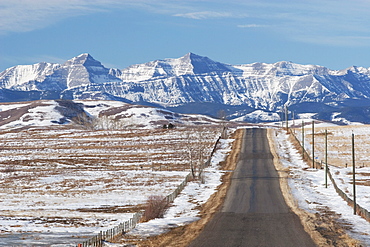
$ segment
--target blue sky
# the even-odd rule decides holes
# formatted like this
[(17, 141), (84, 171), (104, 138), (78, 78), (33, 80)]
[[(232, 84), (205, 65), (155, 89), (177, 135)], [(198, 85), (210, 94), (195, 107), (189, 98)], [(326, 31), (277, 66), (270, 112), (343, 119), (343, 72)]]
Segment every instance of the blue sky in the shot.
[(133, 64), (143, 63), (159, 59), (180, 57), (189, 52), (209, 57), (213, 60), (231, 64), (244, 64), (256, 62), (274, 63), (280, 61), (290, 61), (302, 64), (317, 64), (333, 69), (344, 69), (353, 65), (365, 67), (370, 67), (370, 0), (364, 0), (278, 0), (205, 0), (201, 1), (189, 0), (0, 0), (0, 71), (17, 64), (31, 64), (43, 61), (61, 63), (82, 53), (89, 53), (107, 67), (124, 68)]

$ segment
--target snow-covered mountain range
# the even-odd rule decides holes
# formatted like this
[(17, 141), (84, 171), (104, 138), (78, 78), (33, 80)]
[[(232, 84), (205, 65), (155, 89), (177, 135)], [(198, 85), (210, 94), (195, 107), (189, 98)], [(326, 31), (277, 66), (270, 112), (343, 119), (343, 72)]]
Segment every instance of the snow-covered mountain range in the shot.
[(253, 121), (261, 121), (276, 120), (281, 116), (285, 106), (296, 115), (307, 113), (315, 113), (316, 118), (331, 120), (347, 119), (351, 121), (370, 122), (369, 108), (370, 104), (370, 68), (352, 67), (342, 70), (332, 70), (318, 65), (301, 65), (289, 62), (278, 62), (273, 64), (259, 63), (240, 65), (231, 65), (218, 62), (189, 52), (182, 58), (158, 60), (142, 64), (133, 65), (121, 70), (107, 68), (88, 54), (82, 54), (65, 62), (64, 64), (42, 63), (31, 65), (21, 65), (10, 68), (0, 73), (0, 102), (6, 102), (25, 101), (43, 99), (77, 99), (116, 100), (125, 102), (158, 106), (185, 113), (196, 113), (216, 115), (219, 110), (225, 110), (230, 119)]

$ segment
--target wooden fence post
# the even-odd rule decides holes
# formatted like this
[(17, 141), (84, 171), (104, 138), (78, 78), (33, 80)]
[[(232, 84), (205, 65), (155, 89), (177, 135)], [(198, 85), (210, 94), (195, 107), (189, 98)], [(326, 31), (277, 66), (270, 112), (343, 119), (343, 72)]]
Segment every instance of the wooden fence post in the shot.
[(352, 134), (352, 157), (353, 173), (353, 195), (354, 209), (354, 213), (356, 216), (356, 210), (357, 212), (356, 208), (357, 204), (356, 203), (356, 180), (355, 175), (356, 171), (355, 166), (355, 148), (354, 137), (355, 139), (353, 132)]
[(325, 186), (327, 189), (328, 185), (327, 177), (328, 175), (328, 147), (327, 143), (328, 145), (327, 140), (328, 142), (327, 137), (327, 130), (325, 130)]

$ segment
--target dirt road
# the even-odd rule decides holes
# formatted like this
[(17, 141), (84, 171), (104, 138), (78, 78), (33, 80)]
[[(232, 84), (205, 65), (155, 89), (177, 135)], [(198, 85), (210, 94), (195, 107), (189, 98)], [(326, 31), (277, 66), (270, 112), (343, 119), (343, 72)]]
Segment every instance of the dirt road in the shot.
[(298, 217), (289, 208), (285, 202), (280, 189), (279, 182), (279, 177), (273, 164), (273, 157), (270, 151), (265, 129), (259, 129), (247, 129), (245, 134), (242, 148), (236, 170), (234, 172), (229, 190), (222, 208), (205, 227), (198, 238), (197, 238), (189, 245), (194, 247), (207, 246), (252, 246), (270, 246), (279, 247), (298, 246), (302, 247), (307, 246), (316, 246), (310, 237), (304, 230)]

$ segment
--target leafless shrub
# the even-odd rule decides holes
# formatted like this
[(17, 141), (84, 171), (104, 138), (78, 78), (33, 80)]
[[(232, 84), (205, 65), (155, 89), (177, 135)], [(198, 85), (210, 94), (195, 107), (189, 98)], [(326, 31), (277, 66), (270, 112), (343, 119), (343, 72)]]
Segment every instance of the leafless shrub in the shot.
[(144, 221), (148, 221), (155, 218), (161, 218), (163, 217), (165, 212), (168, 205), (166, 198), (162, 196), (156, 195), (151, 195), (153, 196), (149, 196), (146, 203), (146, 206), (143, 217)]
[(95, 130), (119, 130), (136, 127), (140, 124), (135, 122), (131, 117), (113, 117), (105, 115), (101, 115), (93, 120), (92, 123), (92, 128)]

